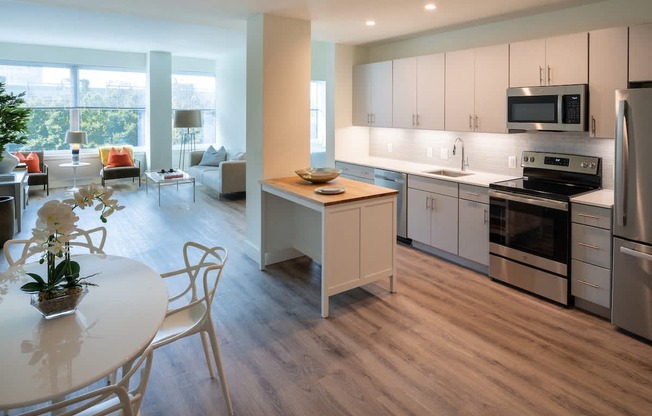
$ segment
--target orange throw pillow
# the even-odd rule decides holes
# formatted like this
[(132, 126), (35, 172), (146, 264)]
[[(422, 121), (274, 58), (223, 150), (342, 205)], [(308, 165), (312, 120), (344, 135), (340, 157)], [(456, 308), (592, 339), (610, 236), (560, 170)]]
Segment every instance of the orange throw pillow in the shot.
[(25, 163), (25, 155), (20, 152), (17, 152), (13, 154), (19, 159), (19, 163)]
[(37, 154), (33, 152), (30, 152), (25, 158), (25, 162), (27, 166), (28, 173), (41, 173), (40, 166), (40, 162), (39, 158)]
[(118, 152), (115, 148), (111, 148), (108, 159), (108, 167), (129, 167), (133, 166), (133, 161), (127, 149), (123, 148)]

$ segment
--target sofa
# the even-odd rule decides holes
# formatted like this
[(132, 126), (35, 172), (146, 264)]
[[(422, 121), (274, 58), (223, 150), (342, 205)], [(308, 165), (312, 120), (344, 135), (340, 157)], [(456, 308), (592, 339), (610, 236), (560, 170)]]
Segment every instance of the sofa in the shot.
[(207, 187), (212, 189), (217, 192), (220, 199), (223, 194), (242, 193), (246, 191), (246, 160), (226, 160), (219, 162), (219, 166), (202, 166), (200, 163), (204, 155), (204, 151), (192, 151), (190, 154), (190, 166), (186, 172), (195, 177), (196, 181)]

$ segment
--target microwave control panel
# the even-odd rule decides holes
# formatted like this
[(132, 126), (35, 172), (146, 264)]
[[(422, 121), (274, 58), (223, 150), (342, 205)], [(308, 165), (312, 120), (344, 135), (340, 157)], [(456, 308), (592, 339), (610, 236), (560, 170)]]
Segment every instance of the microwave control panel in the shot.
[(579, 94), (572, 94), (570, 95), (563, 95), (562, 98), (563, 111), (562, 122), (565, 124), (581, 124), (581, 98)]

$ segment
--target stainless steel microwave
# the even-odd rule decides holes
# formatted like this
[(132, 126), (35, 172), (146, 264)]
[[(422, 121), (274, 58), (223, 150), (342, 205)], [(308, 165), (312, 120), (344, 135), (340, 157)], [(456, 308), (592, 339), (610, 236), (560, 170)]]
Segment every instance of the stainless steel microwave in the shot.
[(533, 130), (578, 132), (587, 131), (588, 127), (588, 88), (586, 84), (578, 84), (574, 85), (546, 86), (511, 88), (507, 89), (507, 130)]

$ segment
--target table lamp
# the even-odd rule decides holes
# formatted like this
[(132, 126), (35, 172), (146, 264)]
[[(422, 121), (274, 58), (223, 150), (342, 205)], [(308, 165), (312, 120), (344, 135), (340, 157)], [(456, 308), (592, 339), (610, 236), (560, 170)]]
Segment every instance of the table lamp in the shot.
[(181, 140), (181, 146), (179, 160), (179, 165), (180, 169), (183, 169), (185, 162), (185, 150), (186, 142), (190, 139), (191, 146), (190, 151), (194, 150), (194, 142), (195, 140), (194, 133), (190, 133), (190, 128), (197, 128), (202, 127), (201, 110), (176, 110), (174, 117), (174, 128), (185, 128), (187, 129)]
[(82, 131), (67, 131), (66, 136), (66, 143), (71, 144), (72, 152), (72, 164), (78, 164), (80, 159), (80, 145), (87, 143), (86, 133)]

